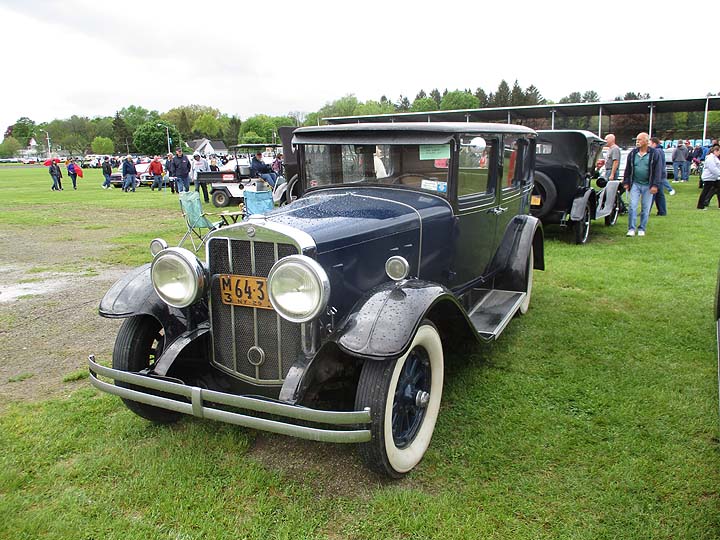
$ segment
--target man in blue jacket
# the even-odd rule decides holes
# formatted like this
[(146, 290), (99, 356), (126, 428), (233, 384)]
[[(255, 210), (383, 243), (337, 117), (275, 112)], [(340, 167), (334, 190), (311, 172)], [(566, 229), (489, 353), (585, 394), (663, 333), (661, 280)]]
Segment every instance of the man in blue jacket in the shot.
[(180, 192), (184, 191), (189, 193), (189, 177), (191, 170), (191, 164), (188, 158), (183, 153), (182, 148), (178, 147), (170, 165), (170, 170), (171, 176), (177, 177), (177, 191)]
[(632, 150), (628, 156), (623, 181), (624, 188), (630, 193), (630, 202), (628, 216), (628, 227), (627, 236), (636, 236), (637, 214), (639, 202), (642, 207), (640, 223), (637, 229), (637, 236), (645, 236), (646, 229), (652, 204), (653, 196), (658, 190), (661, 183), (661, 173), (660, 168), (665, 166), (664, 159), (659, 159), (659, 153), (649, 147), (649, 137), (647, 133), (642, 132), (637, 135), (636, 142), (636, 148)]

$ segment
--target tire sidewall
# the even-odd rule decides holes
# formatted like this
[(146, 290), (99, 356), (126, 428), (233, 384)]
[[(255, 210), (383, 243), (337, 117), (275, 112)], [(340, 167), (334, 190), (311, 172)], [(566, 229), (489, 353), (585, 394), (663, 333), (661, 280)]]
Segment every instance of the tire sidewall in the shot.
[[(444, 360), (441, 339), (434, 325), (426, 323), (420, 326), (406, 354), (396, 361), (389, 383), (383, 416), (383, 437), (385, 452), (390, 467), (398, 473), (403, 474), (414, 468), (421, 460), (429, 446), (438, 416), (442, 393), (444, 378)], [(395, 445), (392, 432), (392, 411), (396, 387), (401, 372), (411, 352), (415, 347), (423, 347), (427, 353), (430, 362), (431, 380), (430, 399), (422, 423), (413, 441), (405, 448), (400, 449)]]
[(518, 312), (522, 315), (526, 314), (529, 310), (531, 299), (533, 285), (534, 265), (534, 249), (531, 245), (528, 259), (528, 263), (526, 273), (527, 277), (526, 286), (526, 297), (521, 304)]

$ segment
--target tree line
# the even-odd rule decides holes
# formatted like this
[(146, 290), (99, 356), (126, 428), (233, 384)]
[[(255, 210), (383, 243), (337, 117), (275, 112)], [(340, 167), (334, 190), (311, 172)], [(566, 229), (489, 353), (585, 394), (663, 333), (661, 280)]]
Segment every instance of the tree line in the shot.
[[(10, 157), (28, 146), (30, 139), (36, 140), (38, 153), (47, 153), (48, 138), (52, 149), (75, 155), (90, 153), (107, 154), (141, 153), (149, 155), (166, 153), (169, 142), (172, 147), (186, 145), (187, 141), (202, 138), (221, 140), (228, 146), (240, 143), (279, 143), (277, 136), (278, 128), (284, 126), (318, 125), (326, 117), (369, 115), (446, 110), (472, 109), (552, 104), (554, 102), (543, 97), (538, 88), (533, 84), (523, 89), (516, 79), (512, 87), (503, 79), (495, 91), (487, 92), (482, 88), (452, 90), (435, 88), (427, 92), (422, 88), (412, 100), (407, 96), (401, 95), (394, 102), (384, 95), (378, 100), (359, 101), (352, 93), (327, 104), (315, 112), (290, 111), (286, 116), (271, 116), (260, 114), (241, 120), (238, 116), (228, 115), (213, 107), (201, 105), (188, 105), (173, 108), (163, 113), (134, 105), (124, 107), (111, 116), (90, 118), (74, 115), (69, 118), (36, 123), (28, 117), (22, 117), (5, 130), (3, 141), (0, 145), (0, 157)], [(694, 129), (698, 121), (696, 113), (675, 113), (670, 119), (660, 122), (659, 128), (669, 129), (680, 128)], [(600, 101), (598, 93), (591, 89), (584, 92), (574, 91), (560, 99), (557, 103), (587, 103)], [(597, 116), (566, 119), (565, 128), (586, 129), (594, 130), (597, 125)], [(614, 97), (616, 101), (650, 99), (650, 93), (627, 92), (623, 95)], [(628, 122), (636, 122), (637, 118), (629, 118), (624, 121), (620, 118), (618, 128)]]

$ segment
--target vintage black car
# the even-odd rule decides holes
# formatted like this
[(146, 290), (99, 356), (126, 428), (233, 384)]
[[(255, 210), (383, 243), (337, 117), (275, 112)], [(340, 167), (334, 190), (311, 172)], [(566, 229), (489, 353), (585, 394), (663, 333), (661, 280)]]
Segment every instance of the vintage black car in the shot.
[(598, 157), (605, 142), (591, 132), (579, 130), (559, 130), (547, 131), (539, 130), (536, 151), (535, 187), (533, 191), (531, 214), (542, 220), (543, 224), (558, 224), (572, 229), (575, 243), (584, 244), (588, 240), (591, 220), (604, 218), (606, 226), (614, 225), (618, 218), (620, 206), (620, 180), (607, 181), (603, 178), (596, 178), (597, 189), (591, 185)]
[(183, 413), (313, 440), (359, 444), (361, 454), (370, 469), (397, 478), (413, 469), (427, 450), (439, 411), (443, 385), (445, 355), (465, 339), (494, 340), (514, 317), (529, 310), (534, 268), (544, 269), (543, 236), (540, 221), (529, 214), (536, 132), (522, 126), (466, 123), (399, 123), (342, 125), (300, 128), (293, 135), (299, 173), (299, 198), (288, 205), (212, 232), (202, 261), (189, 251), (153, 240), (154, 259), (117, 282), (100, 302), (100, 316), (126, 319), (118, 334), (110, 369), (90, 358), (91, 381), (96, 387), (121, 397), (136, 414), (157, 422), (172, 422)]

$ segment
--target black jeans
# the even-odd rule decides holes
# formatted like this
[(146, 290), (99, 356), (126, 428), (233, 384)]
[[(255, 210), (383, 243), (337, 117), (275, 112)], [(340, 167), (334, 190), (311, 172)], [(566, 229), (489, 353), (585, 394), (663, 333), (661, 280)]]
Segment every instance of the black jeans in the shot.
[(203, 194), (204, 200), (207, 204), (209, 202), (209, 198), (207, 186), (205, 182), (201, 182), (196, 179), (195, 182), (195, 191), (199, 191), (201, 187)]
[(700, 209), (707, 207), (710, 203), (714, 194), (718, 199), (718, 207), (720, 207), (720, 191), (718, 188), (718, 181), (709, 181), (705, 180), (703, 183), (703, 190), (700, 195), (698, 202), (697, 208)]

